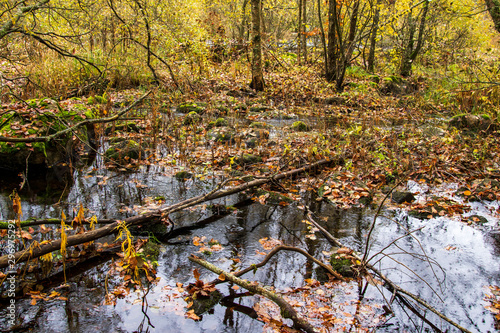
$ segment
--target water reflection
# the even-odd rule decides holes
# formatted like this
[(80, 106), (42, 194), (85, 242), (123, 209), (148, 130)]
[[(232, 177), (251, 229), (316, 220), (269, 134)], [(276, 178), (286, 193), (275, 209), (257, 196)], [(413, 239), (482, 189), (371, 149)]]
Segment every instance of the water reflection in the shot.
[[(279, 239), (286, 244), (302, 248), (315, 257), (327, 260), (322, 251), (331, 251), (330, 245), (319, 236), (316, 240), (304, 238), (308, 232), (302, 211), (292, 205), (285, 207), (273, 207), (247, 202), (238, 206), (237, 212), (213, 218), (211, 209), (179, 212), (171, 215), (178, 229), (185, 228), (162, 246), (158, 270), (161, 280), (148, 294), (148, 315), (154, 328), (148, 327), (155, 332), (262, 332), (263, 324), (256, 320), (252, 307), (256, 301), (255, 297), (227, 298), (213, 309), (213, 314), (204, 314), (202, 321), (197, 322), (184, 318), (185, 302), (180, 298), (169, 298), (167, 290), (173, 290), (178, 282), (185, 285), (194, 281), (192, 264), (187, 259), (190, 253), (197, 253), (199, 249), (190, 242), (193, 236), (217, 239), (225, 247), (223, 251), (213, 253), (207, 260), (228, 271), (247, 267), (262, 260), (260, 240), (265, 237)], [(485, 285), (500, 284), (500, 268), (497, 262), (499, 252), (498, 235), (450, 219), (442, 218), (420, 221), (399, 212), (383, 211), (386, 216), (378, 219), (371, 246), (371, 254), (377, 253), (408, 230), (423, 229), (413, 234), (418, 240), (407, 236), (386, 250), (390, 257), (377, 256), (377, 267), (385, 272), (392, 280), (428, 301), (439, 310), (471, 330), (484, 332), (494, 330), (495, 324), (493, 317), (484, 307), (483, 294)], [(104, 282), (110, 263), (105, 262), (70, 279), (70, 289), (63, 292), (67, 300), (40, 301), (34, 306), (27, 300), (18, 300), (19, 323), (23, 329), (29, 329), (34, 332), (132, 332), (145, 327), (141, 293), (133, 293), (113, 306), (101, 306), (105, 296)], [(203, 193), (215, 186), (216, 180), (180, 182), (171, 177), (171, 170), (158, 166), (150, 166), (133, 173), (118, 173), (100, 170), (75, 171), (73, 184), (66, 200), (67, 207), (76, 207), (81, 201), (93, 213), (102, 218), (133, 215), (133, 205), (143, 204), (147, 197), (163, 196), (168, 204)], [(344, 243), (358, 251), (363, 251), (367, 231), (373, 219), (373, 211), (358, 209), (340, 210), (327, 203), (310, 200), (309, 205), (327, 229)], [(302, 286), (308, 278), (324, 280), (320, 272), (303, 256), (289, 252), (279, 252), (265, 267), (242, 277), (282, 290)], [(364, 304), (382, 304), (384, 300), (376, 287), (354, 281), (337, 290), (339, 302), (352, 299), (362, 301), (352, 308), (353, 313), (358, 313)], [(414, 330), (422, 323), (412, 315), (410, 321), (402, 308), (394, 306), (394, 315), (385, 326), (377, 331)], [(22, 204), (26, 217), (59, 217), (60, 208), (46, 203), (32, 203), (26, 198)], [(242, 194), (215, 201), (223, 205), (236, 205), (246, 199)], [(418, 257), (407, 253), (424, 253), (439, 263), (442, 269)], [(220, 290), (227, 297), (236, 293), (228, 285), (221, 285)], [(430, 319), (444, 330), (451, 327), (428, 313)], [(216, 276), (200, 267), (201, 279), (211, 280)], [(11, 216), (4, 213), (8, 198), (2, 196), (2, 219)], [(429, 286), (440, 293), (443, 302), (439, 300)], [(239, 259), (238, 267), (233, 266), (235, 257)], [(384, 296), (389, 299), (393, 296), (385, 291)], [(0, 323), (0, 328), (6, 330), (5, 323)], [(417, 273), (425, 282), (418, 279), (413, 273)]]

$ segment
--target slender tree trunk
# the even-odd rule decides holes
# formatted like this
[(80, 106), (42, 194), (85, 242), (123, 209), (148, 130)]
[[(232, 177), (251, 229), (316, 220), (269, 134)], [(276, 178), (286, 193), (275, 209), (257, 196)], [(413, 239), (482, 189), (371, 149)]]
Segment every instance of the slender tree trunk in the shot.
[(330, 0), (329, 4), (328, 17), (328, 39), (327, 54), (326, 79), (331, 82), (336, 81), (337, 71), (336, 65), (338, 54), (339, 45), (337, 35), (337, 28), (336, 30), (337, 22), (337, 4), (336, 0)]
[(301, 34), (302, 41), (302, 45), (303, 49), (302, 53), (303, 53), (304, 62), (307, 63), (307, 37), (306, 33), (307, 19), (307, 14), (306, 10), (307, 0), (301, 0), (302, 2), (302, 17), (303, 15), (302, 22), (302, 36)]
[[(428, 13), (429, 7), (429, 1), (425, 1), (424, 6), (422, 10), (418, 32), (417, 40), (415, 41), (414, 37), (416, 30), (415, 22), (410, 22), (410, 31), (408, 43), (406, 48), (403, 52), (403, 56), (401, 61), (400, 74), (401, 76), (406, 77), (410, 76), (413, 63), (416, 59), (422, 48), (424, 43), (424, 33), (426, 26), (426, 17)], [(416, 42), (416, 46), (414, 47), (415, 42)], [(411, 17), (410, 20), (414, 20)]]
[(263, 74), (262, 62), (261, 39), (261, 29), (260, 25), (261, 21), (261, 0), (251, 0), (252, 10), (252, 79), (250, 87), (258, 91), (263, 91), (265, 84)]
[(347, 39), (346, 48), (347, 51), (345, 57), (344, 67), (346, 67), (350, 66), (350, 60), (351, 60), (355, 45), (354, 41), (355, 41), (357, 29), (357, 25), (359, 13), (359, 9), (360, 1), (356, 0), (353, 5), (349, 28), (349, 34)]
[(327, 75), (328, 69), (328, 57), (327, 46), (325, 37), (325, 33), (322, 21), (321, 2), (321, 0), (317, 0), (318, 14), (318, 18), (321, 34), (321, 40), (323, 48), (324, 56), (324, 64), (325, 76)]
[(377, 0), (373, 21), (373, 24), (370, 39), (370, 46), (368, 58), (368, 64), (367, 68), (369, 72), (374, 73), (375, 59), (376, 40), (377, 36), (379, 27), (380, 13), (381, 0)]
[(246, 9), (248, 2), (248, 0), (244, 0), (243, 4), (242, 5), (242, 19), (241, 24), (239, 28), (239, 39), (242, 41), (246, 39), (245, 36), (245, 32), (247, 25), (247, 20)]
[(303, 38), (302, 40), (303, 26), (302, 18), (303, 16), (302, 11), (303, 7), (302, 4), (305, 0), (299, 0), (298, 3), (298, 10), (299, 8), (298, 17), (298, 25), (297, 34), (298, 50), (297, 48), (298, 56), (298, 64), (300, 65), (302, 62), (301, 56), (303, 47), (302, 46)]

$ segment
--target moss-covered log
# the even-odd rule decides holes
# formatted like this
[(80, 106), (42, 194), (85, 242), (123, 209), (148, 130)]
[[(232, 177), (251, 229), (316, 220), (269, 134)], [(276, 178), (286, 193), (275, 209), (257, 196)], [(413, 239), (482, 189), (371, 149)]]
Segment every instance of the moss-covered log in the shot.
[(192, 255), (189, 260), (198, 264), (206, 268), (220, 276), (222, 273), (226, 279), (255, 294), (259, 294), (269, 299), (278, 305), (281, 311), (282, 318), (287, 318), (292, 320), (294, 324), (294, 328), (302, 330), (309, 333), (314, 333), (318, 332), (315, 328), (298, 314), (293, 307), (280, 296), (273, 292), (261, 286), (256, 282), (251, 282), (243, 280), (230, 273), (229, 273), (206, 261), (198, 257)]

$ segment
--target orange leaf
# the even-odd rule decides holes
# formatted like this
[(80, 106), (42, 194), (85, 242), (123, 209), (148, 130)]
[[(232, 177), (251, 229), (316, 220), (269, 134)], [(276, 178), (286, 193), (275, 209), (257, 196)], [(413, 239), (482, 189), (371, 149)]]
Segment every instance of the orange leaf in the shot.
[(200, 275), (199, 271), (195, 268), (193, 271), (193, 275), (197, 281), (198, 280), (199, 280)]
[(221, 273), (218, 278), (220, 279), (218, 280), (225, 281), (225, 279), (226, 279), (224, 274), (222, 273)]
[(231, 287), (233, 290), (238, 290), (239, 288), (239, 286), (235, 285)]
[(186, 313), (187, 318), (189, 318), (194, 320), (198, 320), (201, 318), (195, 314), (194, 311), (195, 310), (191, 310)]
[(466, 196), (470, 196), (472, 194), (471, 191), (467, 190), (462, 193)]

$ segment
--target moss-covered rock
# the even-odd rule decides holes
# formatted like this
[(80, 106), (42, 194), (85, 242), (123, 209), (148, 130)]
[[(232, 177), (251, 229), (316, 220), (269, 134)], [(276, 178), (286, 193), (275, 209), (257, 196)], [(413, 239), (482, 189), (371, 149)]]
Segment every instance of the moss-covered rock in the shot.
[(392, 75), (387, 77), (383, 78), (381, 85), (380, 92), (385, 95), (404, 95), (411, 94), (418, 90), (419, 86), (418, 83), (411, 80), (406, 79), (396, 76)]
[(252, 112), (259, 113), (264, 112), (270, 109), (270, 107), (266, 106), (253, 106), (250, 108), (250, 112)]
[(330, 263), (332, 267), (332, 269), (341, 275), (345, 277), (354, 277), (354, 272), (351, 267), (351, 262), (349, 259), (342, 257), (337, 254), (333, 254), (330, 258)]
[(242, 166), (246, 166), (262, 162), (262, 158), (260, 156), (251, 154), (244, 154), (237, 156), (234, 160), (235, 164)]
[(193, 174), (185, 170), (181, 170), (183, 171), (180, 171), (175, 174), (175, 178), (179, 181), (184, 181), (193, 177)]
[(200, 102), (187, 102), (181, 104), (177, 106), (177, 112), (184, 113), (196, 112), (196, 113), (200, 114), (204, 112), (206, 108), (206, 103)]
[(229, 124), (227, 120), (223, 118), (220, 118), (216, 119), (215, 123), (215, 127), (221, 127), (228, 126), (228, 124)]
[(107, 149), (105, 153), (105, 157), (121, 164), (128, 164), (132, 158), (136, 160), (144, 157), (144, 150), (142, 146), (138, 143), (132, 140), (125, 140), (118, 143), (112, 145)]
[(190, 111), (185, 117), (183, 121), (183, 125), (187, 125), (186, 126), (198, 123), (201, 119), (200, 115), (196, 112), (194, 111)]
[[(48, 106), (43, 110), (37, 109), (24, 113), (20, 113), (14, 110), (10, 112), (6, 112), (0, 116), (0, 136), (13, 137), (21, 137), (49, 135), (56, 133), (89, 117), (85, 113), (89, 109), (77, 110), (67, 110), (62, 108), (57, 102), (50, 100), (44, 104), (43, 101), (32, 100), (30, 104), (38, 106), (43, 104)], [(88, 126), (75, 129), (78, 139), (73, 139), (72, 133), (67, 133), (54, 138), (51, 142), (19, 143), (0, 142), (0, 157), (2, 161), (2, 167), (5, 169), (14, 170), (25, 169), (27, 160), (30, 165), (45, 165), (52, 166), (57, 163), (69, 161), (80, 139), (84, 139), (85, 143), (89, 143), (89, 139), (93, 134), (88, 132), (93, 130), (93, 126)]]
[(88, 97), (87, 99), (87, 103), (88, 105), (101, 104), (107, 104), (108, 100), (106, 94), (102, 96), (97, 95)]
[(250, 128), (261, 129), (267, 129), (272, 127), (264, 122), (252, 122), (249, 126)]
[(208, 132), (206, 136), (208, 140), (211, 140), (221, 142), (234, 142), (235, 132), (232, 128), (226, 127), (217, 127), (212, 129)]
[(194, 310), (194, 313), (199, 316), (213, 308), (216, 304), (217, 305), (222, 298), (223, 295), (217, 290), (210, 292), (208, 297), (206, 296), (202, 296), (200, 292), (195, 292), (191, 298), (192, 302), (191, 306), (187, 309)]
[(228, 121), (226, 119), (222, 118), (218, 118), (214, 121), (210, 121), (207, 126), (207, 129), (210, 129), (216, 127), (224, 127), (229, 125)]
[(299, 121), (295, 121), (291, 126), (291, 130), (298, 132), (303, 132), (308, 131), (310, 130), (309, 126), (304, 123), (305, 122)]
[(244, 133), (244, 140), (247, 147), (248, 148), (252, 148), (256, 147), (259, 143), (263, 143), (267, 141), (269, 137), (269, 131), (264, 129), (259, 128), (255, 128)]

